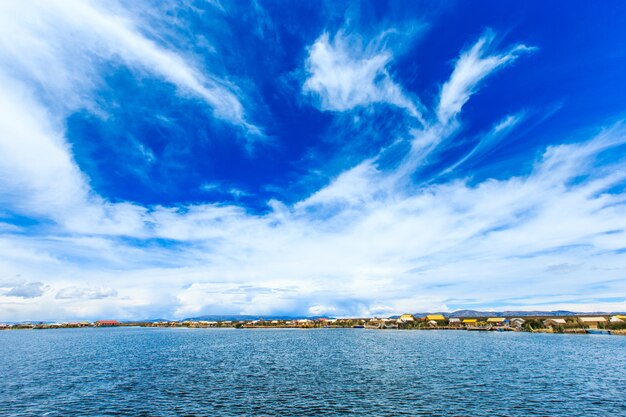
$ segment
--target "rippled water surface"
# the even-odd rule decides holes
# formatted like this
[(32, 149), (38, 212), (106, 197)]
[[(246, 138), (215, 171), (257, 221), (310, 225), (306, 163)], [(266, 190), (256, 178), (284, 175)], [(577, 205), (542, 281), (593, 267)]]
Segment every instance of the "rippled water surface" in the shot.
[(120, 415), (168, 416), (175, 415), (328, 415), (589, 416), (626, 416), (626, 337), (449, 331), (381, 331), (357, 329), (275, 330), (119, 328), (89, 329), (0, 331), (0, 414), (17, 416)]

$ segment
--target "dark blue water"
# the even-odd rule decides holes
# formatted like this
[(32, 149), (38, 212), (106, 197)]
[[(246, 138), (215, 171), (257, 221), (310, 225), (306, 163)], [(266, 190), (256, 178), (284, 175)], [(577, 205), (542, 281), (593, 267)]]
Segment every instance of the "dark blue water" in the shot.
[(17, 416), (120, 415), (170, 416), (175, 415), (284, 415), (299, 416), (304, 415), (555, 416), (626, 416), (626, 337), (449, 331), (380, 331), (356, 329), (295, 330), (176, 329), (134, 328), (0, 331), (0, 414)]

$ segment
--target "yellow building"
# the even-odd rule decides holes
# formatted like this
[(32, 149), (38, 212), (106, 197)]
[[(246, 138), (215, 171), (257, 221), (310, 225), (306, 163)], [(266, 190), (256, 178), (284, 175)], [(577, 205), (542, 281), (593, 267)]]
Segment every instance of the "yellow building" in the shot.
[(399, 320), (403, 322), (411, 322), (415, 321), (415, 317), (411, 314), (410, 314), (407, 313), (400, 316)]
[(440, 314), (434, 314), (430, 315), (427, 315), (425, 318), (426, 321), (436, 321), (434, 322), (444, 321), (446, 320), (444, 316)]
[(507, 320), (504, 318), (497, 318), (493, 317), (495, 318), (489, 318), (487, 319), (487, 323), (494, 324), (501, 324), (505, 322)]

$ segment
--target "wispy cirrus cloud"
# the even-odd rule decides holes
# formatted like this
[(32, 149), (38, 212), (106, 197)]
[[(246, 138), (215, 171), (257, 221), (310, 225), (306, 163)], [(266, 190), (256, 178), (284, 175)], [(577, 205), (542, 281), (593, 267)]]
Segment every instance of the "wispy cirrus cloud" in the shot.
[(320, 109), (327, 111), (346, 111), (362, 106), (369, 106), (375, 104), (385, 104), (401, 108), (412, 116), (422, 120), (421, 105), (417, 98), (409, 96), (392, 78), (389, 67), (393, 59), (393, 54), (382, 46), (379, 38), (368, 43), (358, 35), (348, 35), (342, 32), (338, 32), (331, 37), (328, 33), (324, 33), (310, 46), (306, 66), (308, 76), (303, 85), (303, 92), (312, 95)]
[[(522, 55), (538, 49), (521, 44), (512, 47), (506, 52), (495, 52), (492, 46), (495, 41), (495, 33), (488, 29), (468, 50), (462, 51), (455, 63), (454, 68), (449, 78), (440, 86), (440, 93), (433, 107), (432, 112), (437, 117), (431, 117), (428, 124), (420, 129), (411, 129), (411, 150), (407, 154), (396, 176), (401, 177), (410, 177), (421, 167), (427, 166), (428, 158), (443, 150), (450, 140), (458, 134), (462, 124), (456, 119), (463, 107), (478, 90), (481, 82), (501, 68), (512, 63)], [(521, 111), (516, 115), (510, 115), (494, 127), (492, 132), (486, 135), (479, 143), (475, 149), (451, 166), (445, 167), (442, 173), (450, 172), (470, 158), (484, 151), (512, 130), (517, 124), (517, 120), (525, 113)]]
[[(33, 3), (26, 9), (20, 1), (6, 1), (0, 7), (1, 12), (2, 39), (0, 43), (3, 59), (3, 66), (16, 80), (35, 82), (43, 95), (49, 95), (51, 100), (60, 100), (63, 106), (78, 106), (91, 104), (88, 95), (99, 82), (99, 67), (102, 61), (111, 61), (127, 66), (135, 71), (161, 78), (177, 87), (183, 96), (198, 97), (213, 109), (215, 116), (258, 133), (258, 129), (246, 120), (245, 110), (239, 96), (241, 92), (238, 87), (219, 75), (201, 70), (196, 63), (178, 51), (170, 49), (147, 37), (141, 30), (141, 26), (147, 24), (115, 3), (70, 0), (62, 2)], [(49, 82), (51, 76), (56, 80), (53, 84)]]
[(479, 158), (505, 138), (527, 117), (524, 112), (519, 112), (519, 113), (507, 115), (501, 120), (494, 124), (488, 132), (481, 134), (479, 139), (475, 147), (455, 163), (445, 169), (442, 174), (448, 173), (453, 171), (457, 168), (473, 158)]
[(460, 112), (463, 106), (467, 102), (478, 86), (488, 75), (501, 68), (512, 63), (522, 55), (536, 50), (536, 48), (520, 44), (514, 46), (503, 52), (495, 52), (493, 46), (495, 38), (495, 32), (487, 31), (471, 48), (463, 52), (457, 60), (452, 74), (449, 80), (443, 84), (437, 109), (437, 115), (440, 123), (445, 124)]

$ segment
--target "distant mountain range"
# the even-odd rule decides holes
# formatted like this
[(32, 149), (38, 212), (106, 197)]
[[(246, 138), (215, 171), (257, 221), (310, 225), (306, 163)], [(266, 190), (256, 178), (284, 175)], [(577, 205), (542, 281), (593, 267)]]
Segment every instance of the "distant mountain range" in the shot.
[(326, 318), (328, 316), (301, 316), (279, 315), (266, 315), (262, 316), (258, 315), (205, 315), (196, 317), (184, 319), (183, 321), (231, 321), (254, 320), (264, 319), (265, 320), (285, 320), (308, 319)]
[[(429, 314), (440, 314), (447, 318), (474, 318), (497, 317), (530, 317), (537, 316), (541, 317), (550, 316), (590, 316), (597, 315), (601, 316), (606, 315), (625, 314), (621, 312), (575, 312), (563, 310), (545, 311), (489, 311), (469, 310), (465, 309), (452, 312), (425, 312), (411, 313), (416, 317), (423, 317)], [(391, 318), (397, 318), (400, 316), (391, 316)]]
[[(609, 313), (605, 312), (575, 312), (563, 310), (547, 311), (503, 311), (499, 312), (491, 311), (465, 310), (459, 310), (450, 313), (446, 312), (428, 312), (412, 313), (417, 317), (422, 317), (428, 314), (441, 314), (445, 317), (513, 317), (518, 316), (522, 317), (537, 316), (565, 316), (588, 315), (600, 315), (625, 314), (618, 312)], [(184, 319), (190, 321), (228, 321), (257, 320), (261, 319), (268, 320), (286, 320), (307, 319), (330, 318), (333, 316), (304, 316), (282, 315), (269, 315), (265, 316), (255, 315), (205, 315)], [(396, 318), (400, 316), (390, 316)]]
[(129, 323), (135, 322), (146, 323), (150, 323), (167, 322), (172, 321), (172, 320), (164, 318), (151, 318), (153, 319), (135, 320), (120, 320), (120, 322)]
[(582, 313), (563, 310), (547, 311), (504, 311), (500, 312), (488, 311), (466, 310), (460, 310), (450, 313), (440, 313), (447, 317), (493, 317), (534, 316), (565, 316), (588, 315), (607, 315), (613, 313), (599, 312), (588, 312)]

